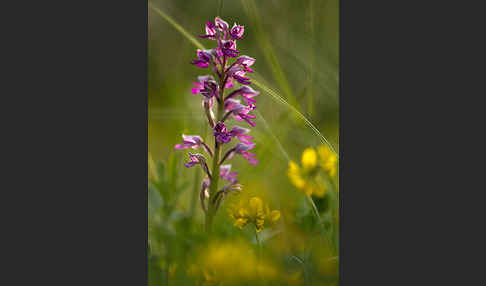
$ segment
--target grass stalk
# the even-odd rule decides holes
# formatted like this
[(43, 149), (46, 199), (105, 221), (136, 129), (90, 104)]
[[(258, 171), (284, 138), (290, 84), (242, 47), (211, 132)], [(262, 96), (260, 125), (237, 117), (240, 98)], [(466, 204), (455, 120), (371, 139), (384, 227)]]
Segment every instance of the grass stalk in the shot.
[(321, 223), (321, 218), (316, 205), (315, 204), (315, 203), (311, 196), (307, 195), (306, 194), (306, 198), (313, 211), (313, 212), (317, 219), (319, 224)]
[(289, 83), (278, 60), (276, 53), (273, 47), (270, 43), (269, 39), (265, 32), (261, 19), (262, 19), (255, 3), (253, 0), (242, 0), (243, 7), (245, 12), (250, 19), (254, 27), (256, 36), (261, 49), (266, 60), (270, 64), (272, 74), (274, 78), (282, 90), (285, 95), (293, 105), (298, 105), (297, 99), (294, 97), (293, 92)]

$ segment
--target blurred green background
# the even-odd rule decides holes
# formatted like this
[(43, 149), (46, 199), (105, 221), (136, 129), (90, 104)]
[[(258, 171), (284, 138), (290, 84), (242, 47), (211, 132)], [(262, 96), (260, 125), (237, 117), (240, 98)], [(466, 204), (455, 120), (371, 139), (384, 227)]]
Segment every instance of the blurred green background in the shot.
[[(335, 0), (213, 0), (209, 1), (191, 0), (151, 0), (151, 4), (172, 19), (207, 48), (214, 48), (215, 41), (197, 38), (197, 34), (204, 34), (204, 24), (219, 15), (232, 26), (234, 22), (245, 26), (245, 39), (238, 41), (238, 51), (257, 60), (252, 67), (258, 74), (258, 81), (269, 87), (312, 122), (337, 152), (339, 148), (339, 17), (339, 2)], [(201, 69), (189, 63), (196, 57), (196, 48), (191, 41), (159, 14), (149, 7), (148, 64), (149, 153), (155, 162), (164, 162), (166, 170), (173, 172), (177, 182), (172, 183), (180, 194), (174, 208), (178, 208), (180, 217), (191, 216), (193, 232), (198, 232), (203, 222), (203, 215), (198, 201), (194, 209), (194, 194), (199, 187), (202, 176), (199, 169), (187, 169), (182, 166), (182, 160), (186, 160), (186, 152), (175, 152), (173, 146), (181, 141), (181, 134), (197, 134), (211, 142), (209, 129), (202, 110), (200, 96), (192, 95), (190, 90), (198, 75), (209, 74), (208, 69)], [(293, 160), (299, 163), (302, 151), (309, 147), (316, 147), (322, 143), (318, 136), (290, 109), (256, 86), (251, 86), (262, 93), (256, 98), (258, 110), (256, 125), (251, 132), (257, 145), (253, 150), (260, 162), (257, 166), (249, 165), (243, 158), (232, 159), (233, 171), (237, 171), (245, 192), (265, 197), (273, 208), (281, 210), (283, 218), (295, 217), (297, 211), (306, 214), (310, 212), (301, 193), (297, 192), (287, 177), (288, 161)], [(232, 226), (226, 211), (219, 211), (215, 223), (223, 226), (219, 233), (231, 237), (241, 230)], [(149, 267), (157, 267), (169, 273), (170, 264), (155, 261), (149, 262)], [(159, 280), (159, 274), (149, 277), (150, 285), (166, 285), (169, 280)], [(320, 212), (326, 213), (326, 198), (315, 200)], [(316, 280), (317, 285), (337, 285), (336, 281), (326, 284)], [(172, 285), (185, 285), (186, 280), (178, 280)], [(184, 261), (187, 251), (179, 253)], [(300, 221), (301, 229), (295, 232), (305, 232)], [(238, 124), (246, 128), (246, 124)]]

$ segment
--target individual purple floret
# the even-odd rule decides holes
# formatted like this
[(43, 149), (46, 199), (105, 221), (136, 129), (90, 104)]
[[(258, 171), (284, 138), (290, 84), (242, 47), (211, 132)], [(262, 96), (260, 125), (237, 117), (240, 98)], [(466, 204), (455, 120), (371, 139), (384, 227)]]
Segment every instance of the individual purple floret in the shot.
[(240, 154), (241, 155), (248, 160), (249, 163), (253, 165), (258, 165), (258, 160), (253, 157), (257, 155), (256, 154), (248, 152), (248, 150), (250, 150), (254, 148), (255, 144), (250, 144), (238, 143), (236, 146), (228, 151), (223, 158), (220, 163), (223, 163), (225, 160), (230, 159), (236, 154)]
[(225, 99), (225, 104), (224, 108), (228, 115), (232, 114), (234, 119), (238, 121), (243, 121), (243, 120), (250, 124), (251, 126), (255, 126), (255, 123), (250, 120), (256, 118), (256, 116), (254, 115), (249, 115), (248, 113), (254, 109), (256, 108), (256, 106), (251, 104), (248, 106), (241, 104), (239, 100), (231, 99), (227, 99), (226, 101)]
[(233, 183), (235, 183), (237, 182), (237, 178), (236, 177), (238, 173), (236, 172), (230, 172), (231, 168), (231, 165), (229, 164), (225, 165), (221, 165), (220, 168), (220, 176), (224, 179)]
[(191, 148), (196, 149), (201, 147), (203, 141), (201, 137), (197, 135), (184, 135), (183, 133), (182, 137), (183, 139), (182, 144), (179, 144), (175, 145), (174, 150), (183, 149)]
[(238, 57), (238, 53), (240, 53), (240, 51), (236, 50), (236, 41), (232, 40), (223, 40), (220, 42), (220, 46), (218, 48), (222, 53), (222, 55), (229, 57)]
[(246, 144), (253, 145), (254, 143), (248, 140), (254, 139), (253, 138), (253, 136), (245, 134), (251, 131), (248, 129), (237, 126), (234, 126), (230, 131), (231, 136), (233, 137), (237, 137), (241, 142)]
[(255, 59), (247, 56), (245, 55), (243, 55), (238, 58), (235, 63), (236, 65), (240, 65), (243, 66), (245, 71), (248, 72), (252, 72), (254, 71), (250, 68), (248, 67), (252, 66), (255, 61)]
[(175, 150), (186, 149), (190, 148), (195, 149), (201, 148), (202, 147), (206, 152), (212, 156), (212, 151), (202, 139), (200, 136), (196, 135), (186, 135), (182, 134), (182, 138), (183, 138), (182, 144), (176, 144), (174, 147)]
[(243, 39), (244, 27), (244, 26), (237, 25), (235, 22), (234, 24), (230, 31), (230, 34), (233, 39)]
[(230, 93), (226, 98), (227, 99), (233, 98), (239, 95), (241, 95), (245, 100), (248, 105), (256, 103), (256, 100), (252, 98), (260, 94), (258, 93), (260, 92), (253, 90), (250, 86), (246, 86), (246, 85)]
[(223, 37), (225, 38), (226, 37), (228, 32), (229, 26), (227, 22), (218, 17), (216, 17), (215, 20), (215, 25), (218, 29), (219, 31), (223, 33)]
[(227, 72), (227, 75), (233, 78), (241, 84), (248, 85), (252, 84), (251, 83), (249, 78), (245, 76), (246, 71), (245, 73), (244, 66), (242, 69), (242, 67), (238, 65), (234, 65), (234, 66), (230, 68)]
[(211, 62), (212, 60), (212, 55), (211, 50), (202, 50), (198, 49), (197, 51), (197, 55), (198, 59), (192, 61), (191, 64), (194, 64), (201, 68), (207, 68)]
[(206, 30), (206, 35), (199, 35), (200, 38), (209, 38), (213, 40), (215, 40), (216, 34), (216, 27), (214, 23), (210, 21), (208, 21), (207, 23), (206, 21), (205, 32)]
[(225, 125), (223, 122), (219, 122), (215, 125), (214, 130), (214, 135), (217, 141), (221, 143), (227, 143), (231, 141), (232, 135), (231, 133), (226, 131), (227, 130)]
[(190, 161), (185, 163), (184, 162), (185, 167), (189, 168), (201, 163), (201, 162), (198, 156), (196, 156), (196, 154), (189, 153), (189, 155)]
[(213, 77), (209, 75), (204, 75), (206, 76), (198, 76), (198, 82), (192, 83), (197, 87), (191, 88), (191, 92), (194, 94), (198, 94), (198, 93), (208, 98), (211, 98), (215, 96), (217, 97), (219, 92), (219, 86), (218, 84)]
[(241, 143), (239, 143), (235, 146), (234, 151), (235, 153), (241, 155), (248, 160), (249, 163), (253, 165), (257, 165), (258, 164), (258, 160), (256, 158), (252, 158), (257, 155), (253, 153), (249, 153), (248, 150), (250, 150), (254, 148), (255, 144), (250, 144), (252, 145)]
[(194, 154), (189, 152), (189, 157), (190, 161), (185, 163), (184, 164), (187, 169), (196, 165), (201, 165), (201, 166), (208, 176), (211, 177), (209, 170), (207, 166), (205, 157), (201, 154), (198, 153)]

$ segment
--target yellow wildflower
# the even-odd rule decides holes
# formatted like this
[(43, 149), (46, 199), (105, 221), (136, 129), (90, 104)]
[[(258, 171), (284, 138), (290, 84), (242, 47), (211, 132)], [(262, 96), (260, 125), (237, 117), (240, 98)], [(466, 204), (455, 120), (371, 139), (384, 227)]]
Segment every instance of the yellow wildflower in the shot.
[(317, 164), (317, 155), (316, 151), (312, 148), (308, 148), (304, 150), (301, 157), (301, 161), (303, 168), (307, 170), (311, 170), (315, 168)]
[[(291, 182), (298, 190), (302, 192), (308, 196), (314, 195), (318, 197), (323, 197), (326, 191), (322, 182), (316, 181), (315, 178), (315, 174), (311, 174), (312, 169), (310, 169), (300, 168), (300, 166), (293, 161), (289, 161), (289, 168), (287, 174)], [(304, 155), (305, 150), (302, 157), (303, 166), (305, 161), (308, 167), (309, 168), (313, 159), (312, 160), (312, 155)], [(317, 156), (314, 150), (314, 157), (316, 163), (317, 161)], [(307, 154), (311, 154), (311, 152), (307, 150)]]
[(276, 222), (280, 217), (280, 212), (276, 210), (270, 211), (268, 205), (265, 205), (265, 210), (263, 202), (260, 197), (253, 197), (248, 200), (241, 199), (238, 204), (232, 205), (229, 209), (229, 213), (231, 217), (235, 220), (234, 225), (241, 229), (248, 224), (251, 223), (255, 226), (257, 232), (263, 230), (265, 223), (270, 224)]
[(322, 169), (329, 174), (329, 176), (333, 177), (336, 175), (337, 169), (337, 158), (336, 154), (333, 153), (327, 145), (322, 145), (318, 147), (318, 151), (320, 159), (320, 164)]
[(301, 174), (300, 166), (293, 161), (290, 161), (289, 164), (289, 168), (287, 174), (293, 185), (299, 189), (303, 189), (306, 183)]
[(249, 219), (243, 218), (238, 218), (237, 220), (236, 218), (234, 225), (240, 228), (241, 229), (247, 224), (248, 220)]
[[(279, 279), (279, 269), (271, 261), (258, 257), (250, 246), (246, 242), (239, 240), (233, 240), (229, 241), (214, 241), (200, 250), (197, 256), (197, 264), (200, 268), (199, 275), (203, 281), (202, 285), (226, 285), (245, 284), (254, 285), (259, 279), (272, 280)], [(196, 271), (193, 271), (195, 277)]]
[(323, 197), (325, 193), (326, 189), (323, 184), (312, 183), (312, 194), (316, 196), (317, 197)]

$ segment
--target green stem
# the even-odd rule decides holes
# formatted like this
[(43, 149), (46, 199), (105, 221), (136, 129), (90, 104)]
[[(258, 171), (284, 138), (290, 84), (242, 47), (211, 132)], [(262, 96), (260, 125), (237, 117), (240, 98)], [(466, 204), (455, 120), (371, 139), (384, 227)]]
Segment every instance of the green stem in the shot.
[[(258, 236), (258, 232), (256, 231), (256, 227), (255, 230), (255, 236), (258, 250), (257, 252), (259, 260), (262, 258), (263, 252), (263, 247), (260, 240)], [(260, 263), (260, 262), (261, 261), (257, 262)]]
[(256, 230), (256, 226), (255, 228), (255, 237), (257, 244), (258, 250), (257, 255), (258, 253), (258, 259), (259, 259), (258, 263), (260, 263), (260, 261), (263, 255), (263, 248), (262, 243), (258, 237), (258, 232)]
[(320, 215), (314, 202), (311, 196), (306, 195), (307, 200), (308, 202), (311, 206), (313, 210), (314, 214), (318, 220), (318, 221), (320, 225), (321, 221)]
[(214, 216), (216, 211), (212, 202), (217, 191), (217, 189), (219, 178), (219, 159), (221, 152), (220, 144), (217, 143), (219, 142), (215, 142), (215, 148), (213, 160), (212, 176), (211, 183), (209, 191), (209, 196), (210, 194), (208, 205), (208, 211), (206, 215), (206, 231), (209, 232), (211, 231), (211, 227), (213, 219)]
[[(207, 232), (211, 232), (213, 218), (216, 212), (216, 209), (212, 202), (217, 191), (218, 183), (219, 179), (220, 165), (219, 163), (222, 149), (220, 145), (215, 138), (215, 144), (212, 170), (211, 175), (212, 176), (211, 183), (209, 191), (209, 196), (208, 211), (206, 215), (205, 228)], [(219, 122), (223, 116), (224, 110), (224, 85), (225, 77), (224, 68), (226, 64), (226, 58), (224, 58), (223, 63), (221, 70), (220, 83), (220, 97), (221, 101), (217, 100), (218, 108), (217, 114), (217, 118), (216, 122)]]
[(190, 209), (190, 217), (193, 219), (189, 220), (192, 222), (194, 218), (195, 214), (196, 207), (197, 201), (199, 197), (200, 185), (200, 171), (199, 169), (195, 169), (194, 182), (194, 187), (192, 196), (191, 200)]
[[(322, 221), (320, 215), (316, 206), (311, 196), (308, 196), (306, 195), (308, 203), (310, 204), (316, 217), (318, 221), (318, 225), (320, 228), (324, 228), (324, 226), (322, 223)], [(336, 251), (334, 244), (332, 244), (332, 239), (333, 238), (329, 237), (329, 233), (330, 232), (326, 231), (325, 237), (329, 246), (333, 248), (334, 254)], [(333, 222), (331, 220), (331, 226)]]
[(255, 236), (257, 244), (258, 244), (259, 248), (261, 248), (261, 243), (258, 236), (258, 233), (255, 227)]

